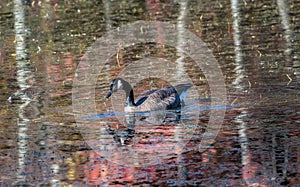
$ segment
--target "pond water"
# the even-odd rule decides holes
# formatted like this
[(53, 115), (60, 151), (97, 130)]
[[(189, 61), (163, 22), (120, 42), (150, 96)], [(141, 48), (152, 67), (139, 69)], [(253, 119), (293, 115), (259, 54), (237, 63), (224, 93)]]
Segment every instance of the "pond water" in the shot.
[[(80, 1), (34, 0), (1, 0), (0, 5), (0, 92), (0, 186), (188, 186), (300, 186), (300, 104), (299, 100), (300, 82), (300, 34), (300, 0), (259, 1), (249, 0), (200, 1), (194, 0), (97, 1), (93, 0)], [(177, 110), (142, 112), (132, 114), (124, 113), (125, 94), (121, 91), (114, 93), (110, 99), (105, 98), (109, 88), (110, 81), (117, 77), (122, 77), (132, 84), (135, 96), (146, 90), (184, 83), (193, 84), (186, 96), (185, 106)]]

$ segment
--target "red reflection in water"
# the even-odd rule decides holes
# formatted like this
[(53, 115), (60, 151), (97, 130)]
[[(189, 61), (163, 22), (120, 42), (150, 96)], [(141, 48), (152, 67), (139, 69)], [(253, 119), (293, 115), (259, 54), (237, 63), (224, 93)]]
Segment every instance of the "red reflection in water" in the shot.
[(74, 58), (70, 52), (67, 52), (63, 54), (61, 58), (63, 59), (62, 63), (52, 64), (51, 64), (47, 66), (48, 78), (48, 83), (51, 87), (55, 88), (55, 91), (50, 93), (50, 97), (57, 97), (71, 93), (71, 90), (59, 90), (56, 88), (61, 88), (62, 86), (67, 87), (71, 87), (74, 76), (73, 74), (75, 70), (75, 63)]
[(84, 175), (83, 182), (89, 185), (99, 185), (110, 184), (119, 185), (127, 183), (137, 183), (142, 180), (153, 181), (156, 179), (155, 170), (154, 166), (143, 167), (143, 174), (137, 172), (142, 169), (137, 167), (131, 166), (123, 166), (106, 160), (102, 158), (99, 154), (94, 151), (90, 151), (87, 153), (80, 153), (83, 154), (88, 154), (88, 161), (84, 165)]
[(252, 160), (252, 154), (250, 153), (249, 152), (246, 156), (247, 160), (247, 164), (242, 168), (243, 176), (243, 178), (247, 183), (248, 184), (252, 186), (260, 186), (264, 187), (267, 186), (268, 179), (267, 179), (265, 174), (258, 176), (257, 175), (258, 172), (262, 172), (263, 167), (262, 166), (261, 164)]

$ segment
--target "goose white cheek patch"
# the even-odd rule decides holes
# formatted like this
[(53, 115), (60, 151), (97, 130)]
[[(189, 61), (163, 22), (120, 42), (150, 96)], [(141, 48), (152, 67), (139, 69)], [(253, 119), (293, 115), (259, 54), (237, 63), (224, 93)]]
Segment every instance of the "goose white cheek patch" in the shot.
[(123, 85), (121, 81), (119, 80), (118, 79), (117, 87), (118, 89), (122, 89)]

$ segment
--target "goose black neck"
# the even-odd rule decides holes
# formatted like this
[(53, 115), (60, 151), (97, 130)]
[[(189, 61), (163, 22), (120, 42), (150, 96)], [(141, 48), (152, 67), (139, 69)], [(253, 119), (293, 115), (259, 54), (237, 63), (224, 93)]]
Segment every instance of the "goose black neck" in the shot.
[(134, 102), (134, 96), (132, 88), (129, 93), (128, 95), (126, 92), (126, 104), (124, 105), (129, 106), (136, 106)]
[(126, 101), (125, 106), (136, 106), (134, 102), (134, 97), (133, 90), (131, 86), (128, 82), (123, 80), (123, 88), (126, 93)]

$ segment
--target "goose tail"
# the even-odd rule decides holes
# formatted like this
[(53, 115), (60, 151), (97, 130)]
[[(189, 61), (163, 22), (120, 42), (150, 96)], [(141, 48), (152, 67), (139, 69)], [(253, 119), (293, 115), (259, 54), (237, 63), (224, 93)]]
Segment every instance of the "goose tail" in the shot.
[(186, 95), (188, 91), (188, 89), (192, 87), (194, 85), (191, 83), (188, 83), (184, 84), (180, 84), (176, 86), (175, 87), (176, 90), (180, 98), (181, 103), (184, 104), (184, 101), (186, 97)]

